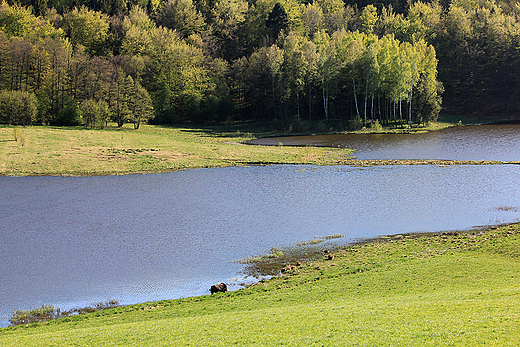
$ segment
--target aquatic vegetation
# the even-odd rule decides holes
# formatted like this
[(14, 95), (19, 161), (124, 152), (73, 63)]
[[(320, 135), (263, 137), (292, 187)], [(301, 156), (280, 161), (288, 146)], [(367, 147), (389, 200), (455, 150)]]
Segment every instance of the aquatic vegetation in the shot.
[(52, 305), (42, 305), (41, 307), (33, 309), (27, 310), (19, 310), (15, 311), (9, 321), (13, 325), (25, 324), (59, 318), (61, 316), (60, 309)]
[(19, 325), (58, 319), (80, 314), (89, 313), (107, 309), (119, 307), (119, 300), (113, 299), (113, 300), (97, 302), (93, 304), (93, 307), (89, 306), (80, 308), (74, 308), (63, 312), (60, 308), (53, 305), (43, 305), (38, 308), (26, 310), (19, 310), (15, 311), (9, 321), (11, 325)]
[(301, 241), (296, 244), (299, 246), (311, 245), (318, 244), (325, 241), (324, 239), (319, 238), (315, 239), (306, 241)]
[(346, 235), (342, 234), (335, 234), (331, 235), (325, 236), (323, 238), (327, 240), (334, 239), (342, 238)]
[[(340, 245), (327, 242), (325, 238), (316, 238), (314, 240), (299, 242), (294, 246), (283, 247), (279, 248), (272, 248), (268, 254), (260, 256), (247, 258), (236, 261), (247, 265), (242, 272), (246, 277), (250, 276), (258, 278), (273, 276), (289, 270), (293, 270), (292, 266), (315, 260), (322, 259), (324, 255), (332, 252), (340, 247)], [(337, 236), (332, 238), (339, 238)]]
[(513, 212), (518, 212), (520, 208), (516, 207), (503, 205), (495, 208), (494, 207), (494, 211), (498, 211)]

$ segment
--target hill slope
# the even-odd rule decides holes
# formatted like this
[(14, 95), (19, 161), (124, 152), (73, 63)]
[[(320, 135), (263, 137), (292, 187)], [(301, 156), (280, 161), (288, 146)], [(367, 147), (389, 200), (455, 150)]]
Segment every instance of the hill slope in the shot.
[(520, 331), (520, 261), (520, 225), (513, 225), (468, 233), (382, 238), (370, 243), (350, 247), (336, 252), (333, 259), (303, 264), (276, 278), (236, 292), (123, 307), (34, 325), (13, 327), (0, 330), (0, 346), (103, 345), (167, 345), (218, 346), (232, 344), (238, 345), (291, 346), (314, 345), (450, 345), (479, 346), (487, 344), (506, 346), (516, 344)]

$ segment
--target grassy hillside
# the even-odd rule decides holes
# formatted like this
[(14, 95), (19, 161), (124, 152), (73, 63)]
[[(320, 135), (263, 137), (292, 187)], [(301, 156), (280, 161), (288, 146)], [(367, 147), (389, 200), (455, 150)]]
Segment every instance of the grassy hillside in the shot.
[(123, 307), (55, 321), (0, 330), (0, 346), (121, 345), (130, 346), (153, 345), (206, 346), (240, 345), (245, 346), (346, 346), (429, 346), (449, 345), (466, 346), (498, 345), (503, 346), (517, 345), (520, 334), (520, 225), (516, 224), (489, 230), (428, 236), (424, 235), (391, 237), (337, 251), (332, 260), (323, 260), (296, 266), (284, 275), (236, 292)]

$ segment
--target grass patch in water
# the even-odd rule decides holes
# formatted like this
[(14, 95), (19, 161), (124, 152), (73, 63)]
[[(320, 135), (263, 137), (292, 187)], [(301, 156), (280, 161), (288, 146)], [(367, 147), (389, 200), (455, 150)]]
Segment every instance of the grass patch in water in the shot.
[[(323, 238), (327, 240), (342, 238), (344, 237), (344, 234), (334, 234), (332, 235), (324, 236)], [(318, 238), (320, 238), (319, 236)]]
[(324, 241), (341, 238), (345, 235), (340, 234), (330, 235), (331, 236), (320, 237), (307, 241), (299, 241), (296, 245), (277, 248), (271, 248), (268, 254), (260, 256), (244, 258), (236, 262), (247, 265), (242, 272), (246, 277), (250, 276), (260, 278), (274, 276), (286, 271), (294, 270), (295, 266), (300, 266), (305, 262), (314, 261), (323, 258), (324, 254), (329, 254), (340, 247), (340, 245)]
[(497, 207), (492, 210), (496, 211), (515, 212), (518, 212), (518, 207), (508, 206), (503, 205), (498, 207)]
[(301, 241), (297, 243), (298, 246), (313, 245), (321, 243), (327, 240), (329, 240), (341, 238), (345, 236), (342, 234), (333, 234), (335, 235), (323, 236), (316, 236), (313, 240)]
[(324, 239), (318, 238), (316, 239), (305, 241), (301, 241), (296, 244), (299, 246), (312, 245), (321, 243), (325, 241)]

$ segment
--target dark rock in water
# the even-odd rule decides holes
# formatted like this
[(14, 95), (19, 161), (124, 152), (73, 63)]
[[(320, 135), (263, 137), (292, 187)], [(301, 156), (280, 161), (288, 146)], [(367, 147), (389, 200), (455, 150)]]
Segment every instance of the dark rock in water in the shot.
[(219, 283), (221, 284), (212, 285), (210, 289), (212, 295), (213, 294), (219, 292), (223, 292), (223, 293), (227, 292), (227, 284), (225, 283)]

